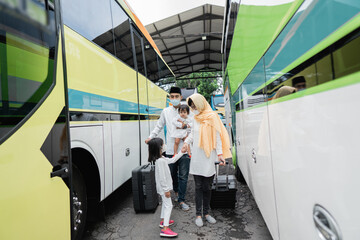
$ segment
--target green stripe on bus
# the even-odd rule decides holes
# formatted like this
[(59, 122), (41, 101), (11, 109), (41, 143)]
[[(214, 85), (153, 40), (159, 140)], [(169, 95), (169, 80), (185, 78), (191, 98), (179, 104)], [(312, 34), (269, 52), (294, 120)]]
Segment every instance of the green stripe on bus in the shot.
[(312, 87), (302, 91), (291, 94), (288, 95), (277, 99), (274, 99), (266, 103), (267, 102), (238, 111), (236, 112), (241, 112), (246, 111), (265, 106), (268, 104), (274, 104), (291, 100), (311, 95), (329, 91), (344, 87), (351, 85), (358, 84), (360, 83), (360, 72), (355, 72), (357, 73), (354, 73), (338, 79), (330, 81), (326, 83)]
[(288, 72), (296, 67), (310, 58), (323, 50), (340, 39), (353, 31), (358, 28), (358, 24), (360, 21), (360, 13), (359, 13), (350, 20), (345, 24), (341, 28), (330, 35), (322, 41), (289, 65), (279, 73), (265, 83), (263, 84), (251, 93), (248, 95), (251, 96), (266, 86), (270, 84), (284, 74)]
[[(297, 0), (293, 2), (271, 6), (248, 5), (242, 4), (240, 5), (230, 52), (227, 70), (229, 76), (231, 93), (234, 93), (246, 78), (260, 59), (271, 45), (302, 3), (304, 0)], [(267, 23), (267, 28), (262, 28), (265, 20)], [(245, 51), (241, 51), (238, 49), (245, 49)], [(262, 31), (258, 31), (260, 27)]]
[(270, 101), (269, 103), (272, 104), (276, 103), (290, 100), (306, 96), (315, 94), (332, 90), (344, 87), (351, 85), (360, 83), (360, 72), (357, 72), (338, 79), (334, 80), (328, 82), (308, 89), (285, 96), (281, 98)]
[(265, 102), (260, 104), (244, 109), (236, 111), (238, 112), (242, 112), (246, 111), (251, 110), (262, 107), (267, 105), (267, 102)]

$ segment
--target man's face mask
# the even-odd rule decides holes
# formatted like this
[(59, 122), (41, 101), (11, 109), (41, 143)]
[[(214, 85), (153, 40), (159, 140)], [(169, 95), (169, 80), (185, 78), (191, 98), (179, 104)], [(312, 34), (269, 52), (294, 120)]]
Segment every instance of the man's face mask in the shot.
[(170, 101), (173, 106), (178, 106), (180, 103), (180, 99), (171, 99)]
[(181, 98), (182, 98), (180, 94), (171, 93), (170, 96), (170, 101), (173, 106), (178, 106), (180, 104)]

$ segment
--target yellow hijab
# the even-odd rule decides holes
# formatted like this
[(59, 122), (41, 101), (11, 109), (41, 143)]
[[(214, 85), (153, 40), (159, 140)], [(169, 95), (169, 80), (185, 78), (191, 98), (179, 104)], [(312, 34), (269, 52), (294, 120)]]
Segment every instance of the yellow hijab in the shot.
[(200, 123), (199, 138), (199, 147), (203, 149), (207, 157), (209, 157), (212, 150), (216, 149), (216, 132), (219, 132), (222, 144), (223, 158), (231, 158), (232, 156), (230, 149), (230, 145), (229, 138), (228, 134), (223, 124), (218, 115), (211, 108), (209, 104), (203, 96), (196, 93), (187, 98), (187, 102), (189, 105), (189, 100), (190, 98), (196, 107), (196, 108), (200, 113), (194, 117), (196, 121)]
[(291, 93), (295, 93), (297, 91), (296, 88), (288, 86), (282, 86), (277, 92), (274, 97), (273, 99), (275, 99), (291, 94)]

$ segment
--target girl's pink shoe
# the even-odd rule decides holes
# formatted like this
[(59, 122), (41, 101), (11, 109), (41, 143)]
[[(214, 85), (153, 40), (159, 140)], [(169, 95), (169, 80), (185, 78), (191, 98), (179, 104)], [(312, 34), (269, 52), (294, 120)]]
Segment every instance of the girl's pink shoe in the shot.
[[(170, 220), (169, 222), (169, 226), (173, 225), (174, 224), (174, 220)], [(163, 228), (164, 227), (163, 222), (164, 221), (161, 221), (159, 227)]]
[(178, 234), (174, 232), (169, 228), (167, 230), (163, 230), (163, 228), (160, 233), (160, 236), (165, 237), (176, 237)]

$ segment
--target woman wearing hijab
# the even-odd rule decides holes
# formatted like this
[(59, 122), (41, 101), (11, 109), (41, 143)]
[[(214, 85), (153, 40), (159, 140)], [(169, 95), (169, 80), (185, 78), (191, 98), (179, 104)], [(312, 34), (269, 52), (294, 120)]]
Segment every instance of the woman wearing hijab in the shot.
[(224, 159), (232, 157), (230, 149), (229, 136), (217, 113), (214, 112), (204, 97), (199, 94), (194, 94), (187, 98), (187, 102), (195, 115), (192, 131), (185, 141), (183, 148), (187, 148), (189, 144), (193, 144), (192, 151), (192, 158), (190, 164), (190, 173), (194, 176), (195, 184), (196, 219), (195, 220), (195, 224), (199, 227), (203, 226), (202, 215), (210, 223), (214, 224), (216, 221), (213, 217), (209, 215), (209, 209), (211, 193), (211, 187), (215, 173), (215, 162), (219, 161), (221, 165), (225, 165), (225, 160)]
[(284, 96), (297, 92), (297, 89), (293, 87), (287, 86), (282, 86), (277, 92), (274, 97), (273, 99), (277, 99)]

